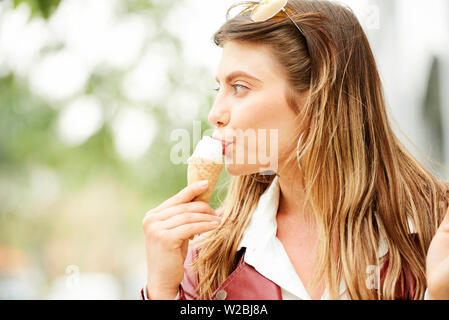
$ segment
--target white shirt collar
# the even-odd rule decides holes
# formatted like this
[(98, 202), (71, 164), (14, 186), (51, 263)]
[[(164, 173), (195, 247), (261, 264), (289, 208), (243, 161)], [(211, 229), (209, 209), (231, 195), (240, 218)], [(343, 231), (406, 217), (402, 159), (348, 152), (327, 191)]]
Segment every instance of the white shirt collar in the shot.
[[(249, 225), (245, 231), (239, 246), (238, 250), (243, 247), (250, 247), (257, 246), (273, 237), (275, 237), (277, 232), (277, 222), (276, 217), (279, 203), (280, 191), (278, 176), (275, 177), (270, 185), (261, 196), (251, 218)], [(388, 245), (385, 237), (381, 234), (378, 251), (378, 257), (381, 258), (388, 252)], [(411, 233), (413, 233), (414, 229), (412, 221), (408, 219), (409, 228)]]
[[(276, 237), (277, 229), (277, 222), (276, 217), (279, 203), (280, 191), (278, 176), (276, 176), (270, 185), (261, 196), (253, 213), (248, 226), (244, 233), (238, 248), (246, 247), (245, 258), (245, 262), (255, 267), (257, 271), (286, 290), (303, 299), (310, 299), (287, 254), (280, 240)], [(381, 258), (388, 252), (388, 246), (385, 237), (381, 235), (378, 251), (378, 257)], [(340, 287), (340, 296), (345, 292), (344, 280)], [(413, 231), (413, 227), (409, 219), (409, 225)]]
[(276, 218), (279, 202), (280, 190), (277, 175), (270, 185), (261, 196), (253, 213), (250, 221), (244, 233), (238, 249), (239, 251), (241, 247), (251, 248), (256, 247), (265, 243), (272, 238), (276, 237), (277, 229), (277, 222)]

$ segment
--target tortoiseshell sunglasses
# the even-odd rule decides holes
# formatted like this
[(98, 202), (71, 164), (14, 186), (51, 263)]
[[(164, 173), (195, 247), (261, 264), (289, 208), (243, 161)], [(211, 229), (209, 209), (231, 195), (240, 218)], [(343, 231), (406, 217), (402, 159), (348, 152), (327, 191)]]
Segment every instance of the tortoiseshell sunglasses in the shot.
[(307, 41), (307, 39), (303, 31), (297, 24), (290, 15), (285, 8), (288, 4), (288, 0), (262, 0), (256, 4), (247, 8), (240, 13), (241, 14), (251, 11), (250, 17), (253, 22), (261, 22), (266, 21), (276, 16), (279, 12), (283, 11), (291, 21), (301, 33)]

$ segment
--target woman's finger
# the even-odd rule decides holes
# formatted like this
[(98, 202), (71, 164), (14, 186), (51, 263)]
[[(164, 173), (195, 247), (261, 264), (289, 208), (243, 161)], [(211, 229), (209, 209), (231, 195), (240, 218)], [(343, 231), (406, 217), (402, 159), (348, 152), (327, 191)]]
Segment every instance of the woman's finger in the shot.
[(181, 215), (185, 213), (193, 212), (206, 214), (216, 216), (215, 210), (208, 204), (204, 202), (200, 201), (194, 201), (196, 202), (185, 203), (177, 205), (155, 213), (155, 219), (163, 221), (171, 218), (177, 215)]
[(194, 213), (190, 212), (184, 214), (176, 215), (164, 221), (160, 222), (160, 227), (166, 229), (171, 229), (187, 224), (195, 223), (200, 222), (214, 222), (216, 221), (221, 222), (221, 219), (219, 217), (207, 214), (201, 213)]
[(157, 212), (166, 208), (175, 206), (179, 204), (191, 202), (194, 198), (200, 195), (206, 191), (208, 187), (208, 180), (199, 181), (187, 186), (175, 195), (165, 201), (158, 207), (156, 208)]
[(193, 237), (197, 234), (200, 234), (214, 229), (220, 224), (217, 220), (212, 222), (200, 222), (185, 224), (169, 230), (165, 230), (168, 232), (168, 237), (172, 239), (172, 241), (184, 241), (189, 239)]

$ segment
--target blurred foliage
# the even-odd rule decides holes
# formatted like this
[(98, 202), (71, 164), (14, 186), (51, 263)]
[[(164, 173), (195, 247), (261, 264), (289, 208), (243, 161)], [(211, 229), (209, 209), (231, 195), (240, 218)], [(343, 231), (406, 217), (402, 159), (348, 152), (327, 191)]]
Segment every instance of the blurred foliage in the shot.
[[(143, 158), (134, 162), (128, 162), (122, 159), (115, 150), (111, 119), (123, 106), (132, 105), (120, 93), (120, 84), (128, 70), (97, 68), (90, 75), (86, 88), (83, 93), (97, 97), (105, 108), (106, 119), (102, 127), (85, 142), (75, 146), (66, 145), (57, 135), (58, 116), (67, 101), (49, 101), (33, 93), (28, 86), (27, 80), (11, 72), (0, 76), (0, 244), (23, 251), (27, 257), (24, 268), (36, 268), (42, 272), (48, 286), (56, 276), (63, 276), (67, 265), (77, 264), (83, 272), (111, 272), (123, 281), (129, 271), (144, 263), (143, 237), (141, 223), (146, 212), (186, 186), (186, 165), (173, 165), (170, 161), (170, 148), (176, 142), (170, 141), (170, 132), (181, 125), (170, 120), (165, 105), (149, 102), (140, 103), (138, 107), (153, 116), (158, 124), (158, 131), (153, 143)], [(195, 91), (196, 86), (207, 89), (211, 78), (209, 71), (194, 65), (188, 67), (182, 59), (173, 62), (170, 77), (172, 90), (183, 86)], [(172, 7), (181, 1), (157, 1), (157, 5), (150, 1), (130, 0), (124, 2), (127, 11), (123, 14), (147, 12), (161, 22)], [(40, 16), (48, 19), (58, 8), (60, 0), (13, 0), (14, 8), (24, 3), (31, 8), (32, 16)], [(180, 41), (161, 26), (156, 39), (146, 40), (169, 43), (177, 50), (181, 50)], [(199, 92), (201, 104), (198, 117), (205, 120), (213, 97)], [(226, 189), (218, 187), (210, 204), (215, 208), (225, 196)], [(41, 55), (54, 51), (54, 47), (41, 49)], [(219, 186), (225, 184), (228, 178), (224, 173), (219, 182)], [(202, 120), (202, 131), (209, 128), (207, 121)], [(193, 84), (186, 84), (184, 79), (194, 77)], [(192, 125), (184, 127), (192, 133)], [(40, 294), (45, 295), (45, 289), (40, 288)]]
[(46, 19), (50, 17), (53, 12), (55, 11), (59, 4), (60, 4), (61, 0), (14, 0), (13, 3), (14, 3), (14, 7), (16, 7), (22, 3), (26, 3), (31, 9), (31, 12), (33, 16), (38, 15), (40, 15)]

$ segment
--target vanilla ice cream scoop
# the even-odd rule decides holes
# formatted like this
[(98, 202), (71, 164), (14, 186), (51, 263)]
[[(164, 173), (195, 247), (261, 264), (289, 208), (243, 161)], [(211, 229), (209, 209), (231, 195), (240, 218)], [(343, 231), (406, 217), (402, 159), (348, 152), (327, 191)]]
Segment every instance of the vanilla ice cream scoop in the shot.
[(209, 184), (208, 188), (205, 192), (194, 199), (194, 201), (203, 201), (208, 203), (224, 166), (223, 159), (223, 147), (221, 142), (205, 135), (198, 143), (193, 153), (188, 160), (188, 170), (187, 174), (188, 180), (188, 185), (189, 185), (197, 181), (208, 180)]
[(191, 159), (196, 158), (208, 159), (213, 161), (217, 163), (223, 163), (223, 147), (221, 142), (208, 136), (204, 136), (197, 144), (193, 153), (187, 162), (189, 163)]

